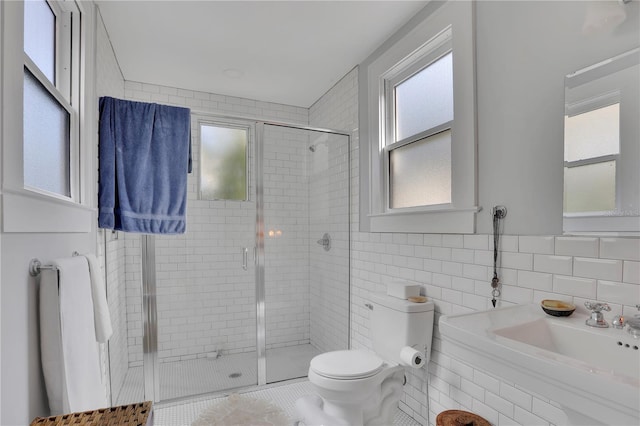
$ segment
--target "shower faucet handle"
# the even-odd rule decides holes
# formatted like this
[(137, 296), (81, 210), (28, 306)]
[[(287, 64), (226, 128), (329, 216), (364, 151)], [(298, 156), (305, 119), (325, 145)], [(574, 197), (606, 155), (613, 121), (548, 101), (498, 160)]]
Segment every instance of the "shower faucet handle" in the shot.
[(325, 251), (329, 251), (331, 247), (331, 239), (329, 234), (328, 233), (324, 233), (323, 237), (321, 239), (317, 240), (317, 244), (322, 245)]

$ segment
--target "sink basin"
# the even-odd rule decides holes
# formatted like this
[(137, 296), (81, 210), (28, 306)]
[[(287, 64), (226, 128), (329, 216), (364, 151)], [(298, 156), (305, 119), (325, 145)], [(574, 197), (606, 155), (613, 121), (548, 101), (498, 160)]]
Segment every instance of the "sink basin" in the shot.
[(610, 328), (600, 329), (589, 327), (585, 324), (586, 314), (575, 313), (570, 317), (552, 317), (545, 314), (537, 304), (514, 306), (466, 314), (445, 316), (440, 318), (439, 326), (443, 349), (448, 353), (508, 381), (545, 396), (561, 405), (567, 417), (566, 423), (578, 425), (591, 424), (626, 425), (640, 425), (640, 340), (623, 330)]

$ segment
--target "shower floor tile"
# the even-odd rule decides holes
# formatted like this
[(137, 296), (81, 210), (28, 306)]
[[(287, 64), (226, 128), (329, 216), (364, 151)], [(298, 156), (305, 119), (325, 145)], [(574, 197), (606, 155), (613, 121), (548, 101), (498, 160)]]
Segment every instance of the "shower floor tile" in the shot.
[[(160, 391), (160, 400), (163, 401), (197, 395), (257, 385), (257, 362), (255, 353), (242, 353), (240, 354), (224, 355), (218, 359), (204, 358), (190, 360), (160, 363)], [(320, 352), (309, 344), (296, 346), (272, 349), (267, 349), (267, 382), (272, 383), (295, 378), (306, 377), (310, 360)], [(144, 384), (142, 367), (132, 367), (128, 371), (121, 389), (114, 402), (115, 406), (144, 401), (143, 388)]]
[[(159, 404), (154, 407), (154, 424), (158, 426), (168, 426), (189, 425), (198, 418), (200, 412), (215, 402), (226, 397), (202, 397), (176, 403)], [(284, 384), (269, 385), (260, 389), (244, 392), (243, 395), (267, 400), (280, 407), (289, 417), (292, 421), (296, 419), (295, 402), (298, 398), (314, 393), (311, 383), (304, 379)], [(397, 426), (419, 426), (419, 423), (405, 413), (398, 409), (395, 414), (393, 424)]]
[[(161, 401), (237, 388), (251, 386), (257, 384), (257, 366), (255, 353), (243, 353), (224, 356), (216, 359), (207, 358), (161, 363), (159, 367), (160, 384), (159, 389)], [(121, 390), (114, 404), (120, 405), (143, 401), (144, 397), (143, 391), (144, 385), (142, 367), (133, 367), (128, 370)]]

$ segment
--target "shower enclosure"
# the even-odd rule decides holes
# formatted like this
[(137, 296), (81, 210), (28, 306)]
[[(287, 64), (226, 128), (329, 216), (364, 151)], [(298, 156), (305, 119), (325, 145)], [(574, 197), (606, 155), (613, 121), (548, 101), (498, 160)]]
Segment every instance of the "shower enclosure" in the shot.
[[(164, 401), (196, 395), (271, 383), (306, 376), (310, 358), (321, 352), (349, 348), (349, 137), (346, 133), (265, 122), (241, 122), (197, 115), (192, 121), (194, 172), (188, 180), (187, 231), (184, 235), (145, 235), (105, 233), (104, 245), (109, 301), (114, 323), (114, 334), (109, 343), (109, 365), (113, 405), (149, 400)], [(249, 136), (246, 152), (246, 200), (203, 199), (200, 182), (203, 150), (199, 137), (202, 125), (211, 124), (246, 128)]]

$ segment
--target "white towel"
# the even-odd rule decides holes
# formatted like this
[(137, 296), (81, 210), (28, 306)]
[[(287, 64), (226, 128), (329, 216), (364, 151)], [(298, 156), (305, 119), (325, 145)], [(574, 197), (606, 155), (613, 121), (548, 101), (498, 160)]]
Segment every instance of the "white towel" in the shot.
[(85, 256), (88, 262), (91, 280), (91, 286), (93, 303), (95, 332), (97, 341), (101, 343), (106, 343), (109, 339), (113, 332), (109, 308), (106, 295), (106, 290), (101, 268), (95, 255), (91, 254), (86, 254)]
[(92, 410), (108, 406), (105, 389), (101, 382), (101, 371), (99, 361), (98, 345), (96, 341), (89, 269), (86, 257), (77, 256), (71, 258), (59, 259), (53, 262), (59, 272), (43, 270), (40, 286), (40, 310), (42, 363), (50, 408), (53, 415), (72, 412)]

